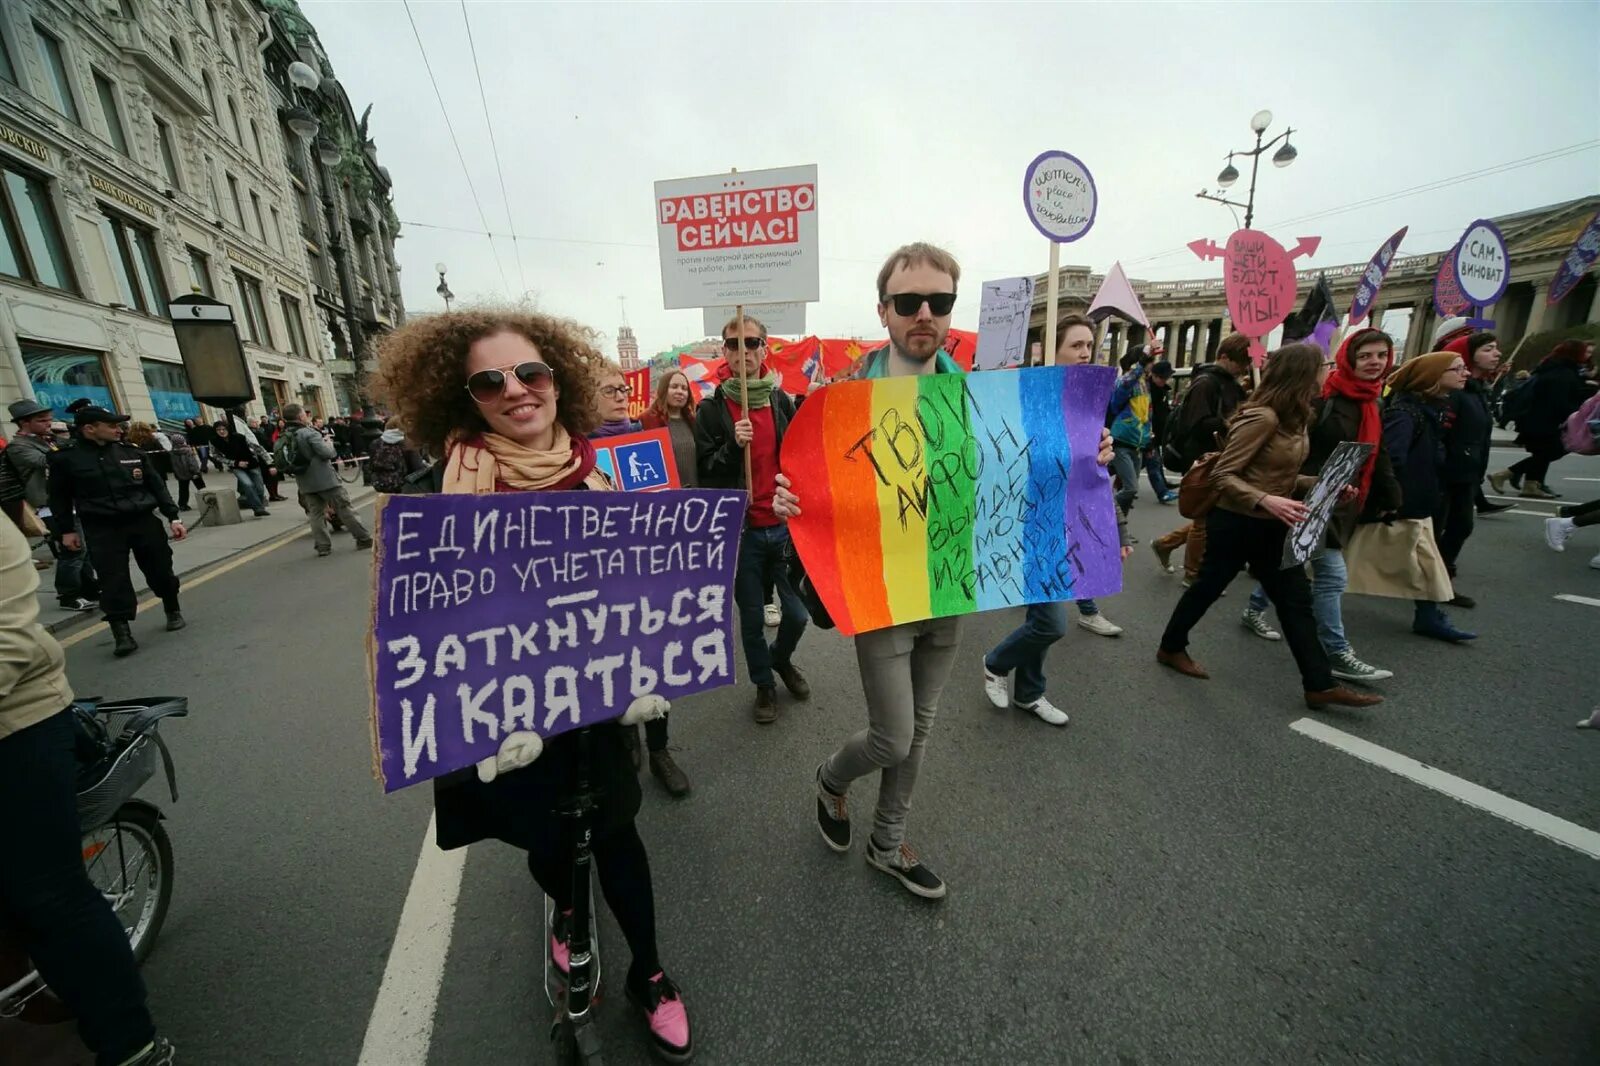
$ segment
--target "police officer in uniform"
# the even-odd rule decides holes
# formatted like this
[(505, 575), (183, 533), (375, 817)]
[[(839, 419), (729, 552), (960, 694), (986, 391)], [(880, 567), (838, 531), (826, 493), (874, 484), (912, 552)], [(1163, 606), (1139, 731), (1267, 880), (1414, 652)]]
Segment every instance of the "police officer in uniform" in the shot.
[[(115, 639), (114, 654), (120, 658), (138, 650), (129, 626), (136, 613), (136, 601), (129, 569), (130, 550), (152, 591), (162, 598), (169, 632), (185, 627), (178, 600), (179, 582), (172, 569), (172, 554), (165, 529), (154, 513), (158, 510), (170, 520), (173, 539), (182, 540), (188, 535), (172, 498), (143, 451), (122, 441), (123, 426), (130, 418), (92, 405), (74, 413), (79, 445), (51, 454), (48, 465), (52, 527), (68, 550), (80, 550), (84, 539), (101, 584), (100, 604)], [(74, 513), (83, 526), (83, 538), (75, 532)]]

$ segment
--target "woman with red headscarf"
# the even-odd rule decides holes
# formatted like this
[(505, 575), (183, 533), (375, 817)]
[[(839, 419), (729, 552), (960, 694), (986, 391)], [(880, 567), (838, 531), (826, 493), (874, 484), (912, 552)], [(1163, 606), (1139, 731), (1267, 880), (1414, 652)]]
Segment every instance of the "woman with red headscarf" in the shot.
[(1369, 665), (1356, 656), (1345, 634), (1342, 619), (1342, 598), (1349, 578), (1342, 548), (1359, 522), (1379, 521), (1394, 514), (1401, 502), (1400, 490), (1383, 443), (1379, 398), (1383, 382), (1393, 364), (1393, 340), (1385, 333), (1372, 327), (1353, 331), (1337, 350), (1334, 369), (1323, 384), (1321, 398), (1315, 402), (1308, 456), (1302, 472), (1315, 476), (1341, 442), (1356, 441), (1374, 445), (1355, 480), (1356, 498), (1338, 504), (1328, 525), (1324, 548), (1312, 557), (1312, 596), (1318, 636), (1329, 657), (1333, 675), (1340, 680), (1370, 682), (1392, 678), (1392, 671)]
[(1583, 378), (1592, 361), (1594, 346), (1592, 342), (1574, 339), (1558, 343), (1533, 372), (1531, 380), (1521, 387), (1531, 390), (1525, 408), (1516, 419), (1518, 434), (1515, 441), (1529, 453), (1527, 457), (1507, 469), (1488, 476), (1497, 493), (1504, 493), (1506, 481), (1520, 488), (1520, 496), (1539, 499), (1555, 499), (1560, 495), (1550, 491), (1546, 484), (1549, 465), (1567, 453), (1561, 438), (1561, 426), (1590, 394)]

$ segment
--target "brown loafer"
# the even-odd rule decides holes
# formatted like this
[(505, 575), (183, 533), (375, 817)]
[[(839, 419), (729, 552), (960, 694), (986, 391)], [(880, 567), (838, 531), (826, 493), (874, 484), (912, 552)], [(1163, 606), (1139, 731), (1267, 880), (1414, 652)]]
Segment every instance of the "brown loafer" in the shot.
[(1368, 707), (1383, 703), (1383, 697), (1375, 694), (1357, 692), (1343, 686), (1336, 686), (1330, 689), (1322, 691), (1305, 691), (1305, 700), (1307, 707), (1313, 710), (1324, 709), (1331, 706), (1354, 707)]
[(1184, 675), (1198, 679), (1209, 679), (1209, 673), (1185, 652), (1169, 652), (1157, 649), (1156, 658), (1158, 662)]

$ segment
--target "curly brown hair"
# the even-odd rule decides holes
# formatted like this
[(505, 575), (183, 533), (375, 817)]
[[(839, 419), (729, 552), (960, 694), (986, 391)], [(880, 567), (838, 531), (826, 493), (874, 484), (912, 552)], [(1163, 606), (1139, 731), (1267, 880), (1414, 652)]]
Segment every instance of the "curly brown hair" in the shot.
[(370, 383), (373, 393), (403, 421), (409, 438), (435, 455), (444, 455), (451, 437), (472, 436), (489, 428), (466, 389), (466, 360), (472, 343), (503, 332), (515, 333), (532, 343), (552, 370), (558, 390), (557, 419), (573, 436), (585, 436), (597, 423), (597, 378), (607, 362), (596, 346), (596, 332), (571, 320), (531, 312), (491, 309), (468, 309), (416, 320), (383, 338), (377, 348), (378, 368)]

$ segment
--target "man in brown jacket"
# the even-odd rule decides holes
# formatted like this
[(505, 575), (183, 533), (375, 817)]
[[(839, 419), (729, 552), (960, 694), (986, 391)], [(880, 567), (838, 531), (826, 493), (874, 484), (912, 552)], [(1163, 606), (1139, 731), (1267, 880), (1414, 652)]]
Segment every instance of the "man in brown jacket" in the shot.
[(89, 880), (82, 859), (76, 796), (75, 737), (69, 705), (73, 698), (60, 645), (37, 623), (39, 582), (25, 538), (11, 522), (0, 522), (0, 813), (0, 911), (15, 924), (15, 933), (44, 980), (78, 1018), (80, 1035), (102, 1065), (157, 1066), (172, 1062), (172, 1045), (156, 1036), (128, 938), (109, 904)]

